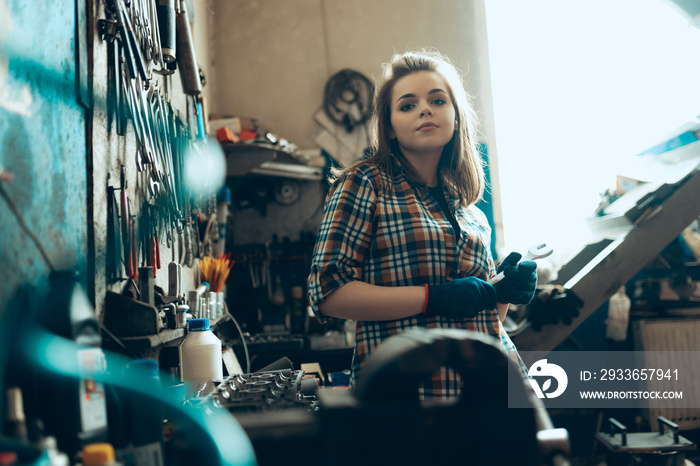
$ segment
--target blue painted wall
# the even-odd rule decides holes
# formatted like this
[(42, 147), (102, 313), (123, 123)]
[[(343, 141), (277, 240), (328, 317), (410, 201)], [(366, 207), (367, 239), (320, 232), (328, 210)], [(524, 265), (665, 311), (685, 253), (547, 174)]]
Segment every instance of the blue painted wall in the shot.
[[(85, 109), (78, 103), (76, 72), (76, 9), (74, 1), (43, 2), (41, 8), (22, 0), (0, 0), (0, 165), (15, 176), (13, 182), (3, 182), (3, 189), (20, 210), (30, 229), (38, 236), (55, 268), (77, 270), (84, 285), (87, 271), (87, 193)], [(20, 227), (6, 200), (0, 197), (0, 318), (7, 312), (23, 312), (43, 301), (47, 291), (49, 269), (32, 241)]]
[(496, 243), (497, 239), (494, 217), (493, 200), (491, 188), (491, 178), (489, 164), (488, 145), (481, 143), (476, 145), (481, 156), (485, 163), (484, 167), (485, 177), (487, 185), (482, 200), (475, 205), (483, 211), (486, 216), (491, 227), (491, 251), (494, 261), (498, 259)]

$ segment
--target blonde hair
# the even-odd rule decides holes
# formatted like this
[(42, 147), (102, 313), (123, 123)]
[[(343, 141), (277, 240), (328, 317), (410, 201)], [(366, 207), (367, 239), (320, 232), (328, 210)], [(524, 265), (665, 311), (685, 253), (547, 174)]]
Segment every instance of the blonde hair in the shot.
[(414, 168), (401, 152), (397, 140), (390, 137), (391, 97), (395, 83), (400, 79), (410, 74), (421, 71), (437, 72), (445, 79), (450, 97), (454, 106), (457, 124), (453, 138), (445, 145), (438, 168), (438, 175), (443, 185), (454, 190), (464, 206), (468, 206), (481, 200), (486, 185), (483, 167), (484, 163), (475, 145), (476, 117), (460, 73), (448, 58), (436, 51), (420, 50), (394, 55), (391, 61), (383, 65), (383, 79), (375, 96), (373, 125), (374, 139), (373, 155), (368, 159), (356, 163), (374, 163), (392, 178), (397, 168), (397, 161), (404, 167), (409, 177), (419, 183), (424, 183)]

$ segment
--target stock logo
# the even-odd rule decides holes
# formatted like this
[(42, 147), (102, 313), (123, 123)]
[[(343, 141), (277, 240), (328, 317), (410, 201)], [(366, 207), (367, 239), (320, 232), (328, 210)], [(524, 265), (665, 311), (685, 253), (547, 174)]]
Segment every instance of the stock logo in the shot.
[[(566, 389), (568, 382), (568, 378), (565, 371), (559, 366), (551, 363), (547, 363), (547, 359), (542, 359), (532, 364), (528, 371), (529, 381), (533, 388), (538, 398), (555, 398), (561, 395)], [(553, 379), (556, 380), (556, 388), (551, 392)], [(539, 383), (538, 379), (545, 379), (541, 387)]]

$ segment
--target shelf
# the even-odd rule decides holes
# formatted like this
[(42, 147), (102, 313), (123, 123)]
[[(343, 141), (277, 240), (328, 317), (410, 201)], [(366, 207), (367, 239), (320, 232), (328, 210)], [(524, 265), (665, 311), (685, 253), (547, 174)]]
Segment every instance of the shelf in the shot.
[[(168, 346), (176, 346), (188, 334), (184, 328), (176, 329), (165, 329), (156, 334), (126, 337), (118, 337), (119, 342), (115, 342), (110, 336), (105, 342), (105, 348), (120, 352), (124, 352), (131, 357), (157, 359), (161, 349)], [(213, 330), (219, 325), (228, 319), (227, 314), (210, 321), (210, 328)], [(119, 343), (120, 341), (124, 346), (123, 348)]]
[(226, 155), (227, 167), (227, 176), (231, 177), (240, 176), (244, 176), (264, 163), (276, 160), (279, 152), (273, 146), (263, 145), (223, 143), (221, 146)]
[(307, 180), (322, 180), (324, 171), (318, 167), (309, 166), (297, 160), (293, 154), (276, 145), (261, 143), (248, 144), (242, 143), (222, 143), (221, 146), (226, 155), (228, 177), (241, 177), (250, 174)]
[(157, 334), (131, 337), (122, 337), (121, 340), (126, 344), (129, 342), (141, 342), (146, 343), (148, 347), (153, 348), (166, 345), (185, 336), (185, 328), (180, 328), (178, 329), (170, 329), (164, 330)]

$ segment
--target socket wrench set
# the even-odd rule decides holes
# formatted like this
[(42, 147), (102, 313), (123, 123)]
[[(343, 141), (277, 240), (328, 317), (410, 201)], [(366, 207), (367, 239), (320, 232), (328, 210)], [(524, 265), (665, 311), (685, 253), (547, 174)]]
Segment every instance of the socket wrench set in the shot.
[(242, 412), (259, 411), (264, 412), (292, 408), (304, 408), (308, 410), (316, 410), (318, 384), (315, 379), (302, 379), (305, 373), (301, 370), (283, 369), (245, 374), (237, 374), (226, 377), (207, 397), (211, 399), (214, 404), (222, 407), (233, 413)]

